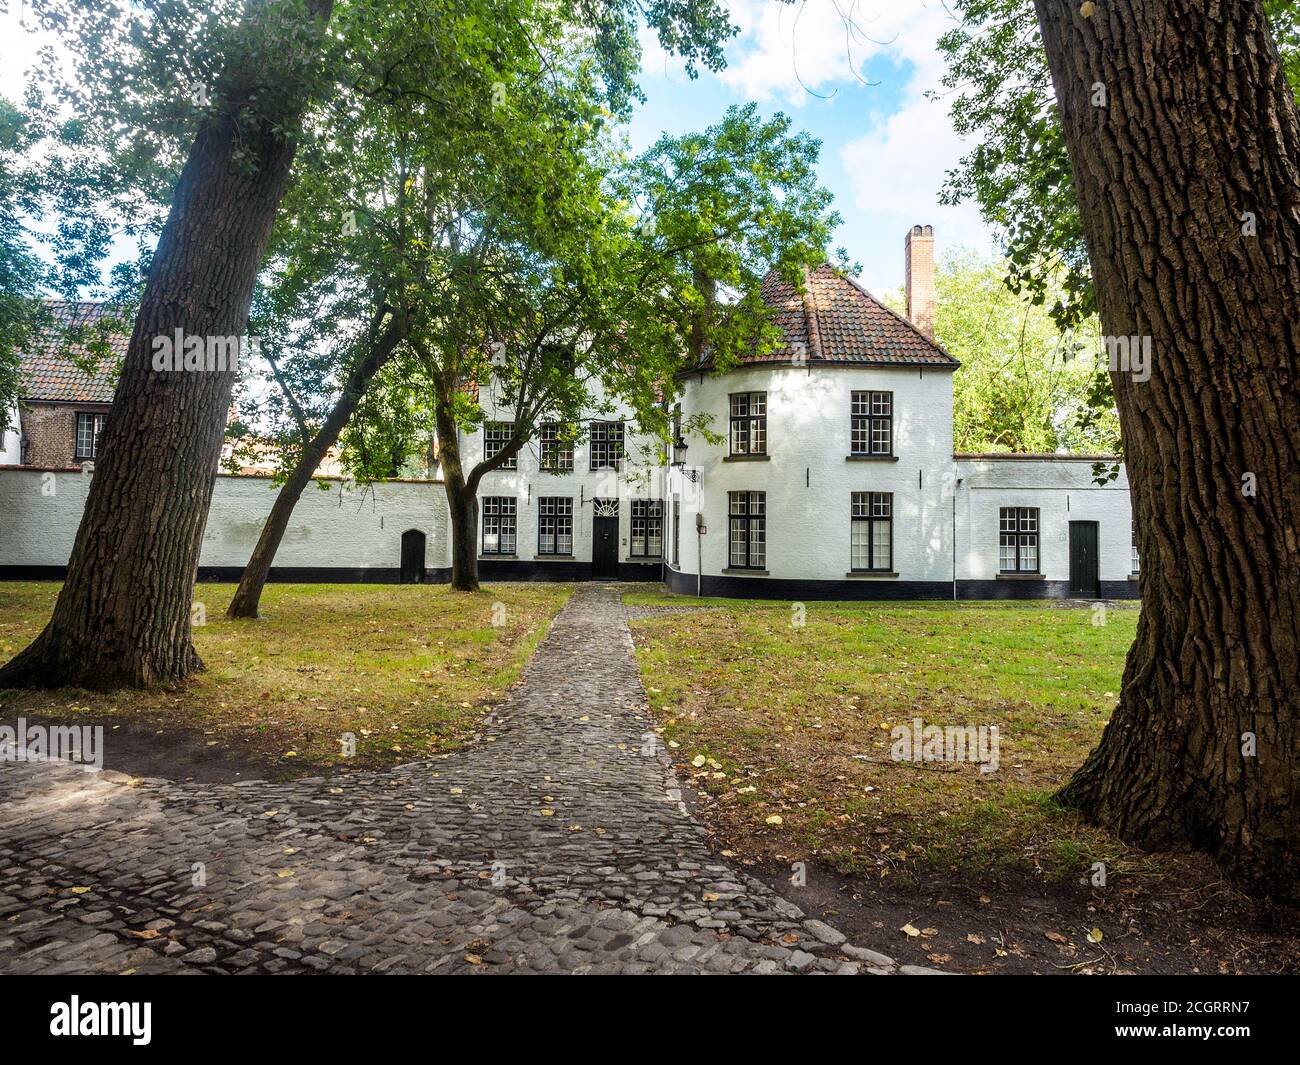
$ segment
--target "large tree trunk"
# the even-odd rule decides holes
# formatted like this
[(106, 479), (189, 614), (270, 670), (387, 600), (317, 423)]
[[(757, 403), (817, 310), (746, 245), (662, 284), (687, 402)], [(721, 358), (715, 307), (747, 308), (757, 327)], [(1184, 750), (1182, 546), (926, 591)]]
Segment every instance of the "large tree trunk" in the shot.
[[(1117, 707), (1099, 745), (1061, 794), (1063, 801), (1134, 845), (1149, 849), (1184, 844), (1209, 852), (1231, 876), (1255, 891), (1295, 897), (1300, 869), (1300, 818), (1297, 813), (1300, 668), (1300, 394), (1296, 371), (1300, 316), (1300, 133), (1293, 98), (1258, 0), (1098, 0), (1035, 0), (1070, 153), (1104, 334), (1151, 337), (1151, 380), (1113, 372), (1138, 531), (1144, 604)], [(1106, 106), (1094, 106), (1098, 82), (1106, 88)]]
[[(306, 108), (309, 59), (290, 50), (281, 4), (254, 4), (244, 31), (248, 49), (246, 69), (228, 71), (216, 95), (218, 106), (201, 126), (182, 174), (151, 266), (64, 583), (51, 620), (36, 640), (0, 671), (0, 686), (145, 686), (178, 680), (202, 666), (190, 638), (190, 612), (197, 566), (236, 371), (160, 372), (153, 369), (153, 341), (182, 330), (187, 337), (239, 337), (244, 334), (253, 285), (294, 155), (294, 142), (282, 133)], [(323, 24), (332, 8), (329, 0), (309, 0), (308, 15)], [(269, 91), (263, 82), (277, 72), (286, 75)], [(314, 48), (319, 36), (307, 33), (306, 46)]]
[(439, 452), (449, 512), (449, 533), (451, 537), (451, 590), (474, 592), (479, 590), (477, 540), (478, 528), (477, 477), (472, 491), (467, 486), (460, 451), (450, 386), (440, 385), (441, 391), (435, 397), (435, 418), (438, 435)]
[(330, 447), (334, 444), (354, 412), (370, 381), (389, 360), (409, 329), (405, 315), (395, 315), (384, 332), (371, 347), (365, 358), (353, 367), (338, 400), (319, 430), (304, 449), (288, 478), (278, 494), (227, 611), (229, 618), (256, 618), (263, 589), (276, 553), (285, 533), (293, 510)]

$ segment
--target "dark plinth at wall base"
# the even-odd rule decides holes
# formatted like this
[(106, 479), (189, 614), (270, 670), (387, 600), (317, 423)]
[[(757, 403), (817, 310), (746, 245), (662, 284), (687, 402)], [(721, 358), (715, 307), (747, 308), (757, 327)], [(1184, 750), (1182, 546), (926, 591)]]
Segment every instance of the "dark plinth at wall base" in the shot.
[[(797, 601), (880, 600), (923, 600), (952, 599), (952, 582), (831, 580), (803, 580), (760, 578), (705, 574), (702, 579), (701, 594), (707, 597), (750, 599), (771, 599)], [(666, 569), (666, 586), (674, 593), (693, 596), (696, 592), (697, 580), (696, 574)]]
[[(799, 580), (749, 576), (704, 575), (701, 590), (705, 597), (802, 601), (869, 600), (952, 600), (952, 581), (927, 582), (886, 579)], [(586, 581), (592, 579), (590, 562), (577, 561), (481, 560), (478, 573), (482, 581)], [(957, 581), (957, 598), (964, 601), (1093, 598), (1070, 596), (1068, 580), (1001, 581), (992, 579)], [(344, 583), (399, 584), (400, 568), (273, 567), (267, 579), (271, 583)], [(619, 562), (616, 581), (663, 583), (669, 591), (683, 595), (696, 595), (697, 575), (661, 566), (660, 562), (625, 562)], [(61, 581), (67, 573), (64, 566), (0, 566), (0, 580)], [(1127, 579), (1101, 582), (1099, 600), (1139, 600), (1139, 583)], [(199, 567), (198, 581), (236, 583), (242, 574), (242, 567)], [(426, 568), (421, 584), (444, 584), (450, 581), (449, 568)]]
[[(952, 581), (933, 582), (894, 579), (878, 580), (848, 579), (828, 580), (760, 579), (705, 574), (700, 582), (700, 594), (706, 597), (745, 599), (771, 599), (795, 601), (914, 600), (953, 600)], [(957, 598), (961, 600), (1052, 599), (1070, 598), (1068, 581), (1001, 582), (994, 580), (957, 582)], [(697, 574), (665, 568), (664, 584), (669, 591), (686, 596), (696, 596)], [(1102, 582), (1101, 599), (1137, 599), (1137, 588), (1127, 581)]]

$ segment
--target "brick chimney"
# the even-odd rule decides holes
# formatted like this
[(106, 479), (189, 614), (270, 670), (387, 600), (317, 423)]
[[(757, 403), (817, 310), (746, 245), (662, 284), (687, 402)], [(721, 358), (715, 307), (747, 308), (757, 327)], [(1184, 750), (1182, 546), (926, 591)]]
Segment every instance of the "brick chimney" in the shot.
[(917, 224), (909, 230), (905, 239), (905, 284), (907, 317), (918, 330), (932, 340), (934, 336), (935, 289), (934, 240), (933, 226)]

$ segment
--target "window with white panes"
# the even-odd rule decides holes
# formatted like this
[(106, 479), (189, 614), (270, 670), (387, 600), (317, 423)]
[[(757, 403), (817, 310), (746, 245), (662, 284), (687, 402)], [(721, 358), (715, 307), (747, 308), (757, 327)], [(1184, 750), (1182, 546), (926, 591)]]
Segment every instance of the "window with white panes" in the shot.
[(731, 568), (762, 569), (766, 566), (765, 492), (730, 492), (729, 496), (729, 564)]
[(1004, 573), (1028, 572), (1036, 574), (1039, 570), (1039, 508), (1013, 507), (1002, 507), (1000, 513), (999, 569)]
[(512, 555), (516, 552), (517, 502), (514, 497), (485, 497), (482, 501), (482, 551), (483, 555), (505, 554)]
[(538, 528), (538, 555), (571, 555), (573, 550), (573, 502), (571, 497), (539, 497), (538, 502), (539, 511)]
[(851, 570), (856, 571), (892, 571), (892, 493), (853, 492), (851, 503)]

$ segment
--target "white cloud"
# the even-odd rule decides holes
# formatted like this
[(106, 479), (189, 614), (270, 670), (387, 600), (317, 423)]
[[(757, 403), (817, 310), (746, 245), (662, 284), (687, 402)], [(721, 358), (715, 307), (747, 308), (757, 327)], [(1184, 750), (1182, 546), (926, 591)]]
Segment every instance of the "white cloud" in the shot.
[(955, 207), (939, 205), (939, 192), (948, 172), (969, 148), (951, 127), (946, 108), (935, 101), (919, 97), (840, 149), (840, 159), (852, 185), (851, 204), (843, 206), (841, 211), (878, 215), (880, 224), (896, 231), (900, 242), (906, 227), (914, 223), (934, 224), (940, 248), (963, 244), (982, 250), (989, 249), (990, 235), (975, 206), (968, 203)]
[(939, 0), (795, 0), (794, 4), (767, 0), (729, 0), (730, 17), (742, 32), (729, 50), (729, 63), (720, 80), (735, 90), (757, 100), (781, 98), (795, 107), (816, 95), (827, 96), (839, 85), (853, 84), (862, 78), (865, 65), (878, 56), (915, 65), (920, 81), (935, 83), (943, 66), (934, 44), (939, 34), (952, 25), (952, 18)]

